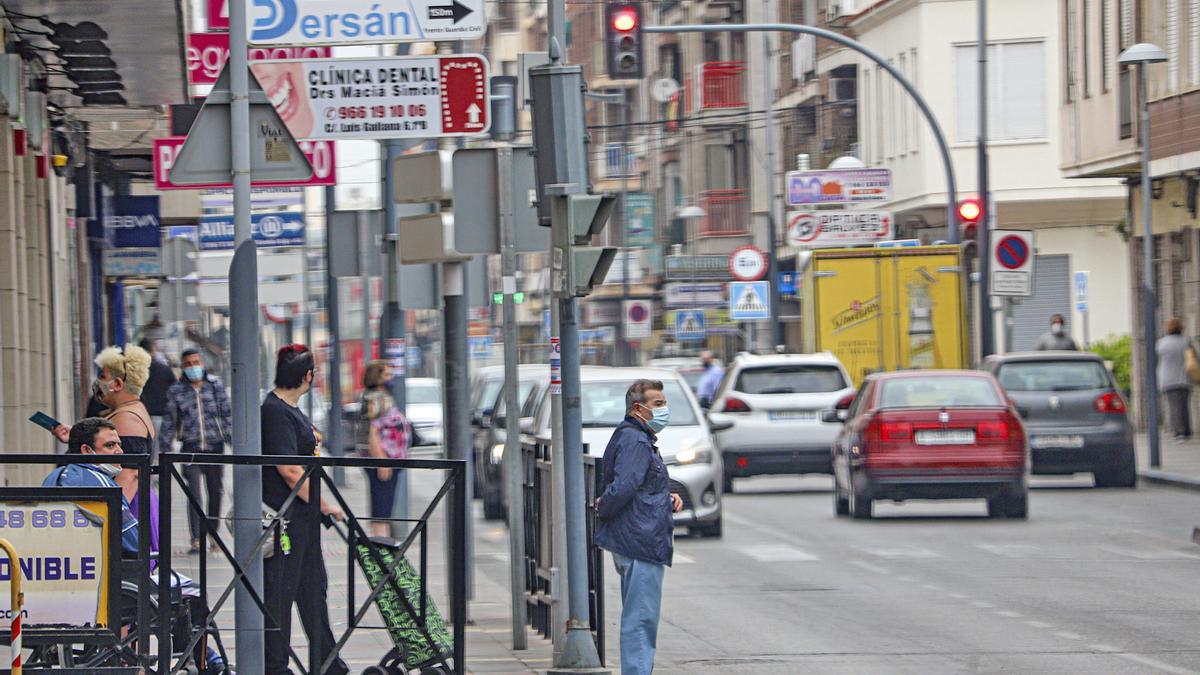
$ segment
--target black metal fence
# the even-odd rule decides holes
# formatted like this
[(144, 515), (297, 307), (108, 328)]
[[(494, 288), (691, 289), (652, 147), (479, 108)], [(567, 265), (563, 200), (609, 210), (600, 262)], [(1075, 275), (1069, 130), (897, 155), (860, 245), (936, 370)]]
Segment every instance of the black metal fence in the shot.
[[(551, 452), (549, 443), (538, 442), (522, 444), (525, 532), (525, 562), (524, 571), (528, 621), (544, 637), (552, 637), (555, 625), (553, 598), (556, 591), (561, 599), (565, 616), (565, 575), (556, 574), (558, 567), (554, 557), (553, 520), (555, 512), (552, 499)], [(594, 506), (600, 479), (596, 459), (585, 452), (584, 460), (585, 480), (586, 535), (589, 549), (588, 564), (589, 626), (595, 640), (601, 662), (605, 663), (605, 605), (604, 600), (603, 551), (594, 544), (595, 513)], [(556, 589), (555, 584), (561, 585), (563, 589)]]
[[(264, 617), (265, 629), (278, 630), (278, 623), (271, 615), (261, 594), (246, 580), (246, 564), (273, 539), (278, 551), (282, 524), (303, 486), (308, 484), (308, 503), (319, 504), (325, 488), (345, 515), (345, 530), (331, 521), (324, 524), (336, 528), (348, 546), (350, 611), (348, 628), (336, 641), (333, 651), (321, 662), (316, 640), (310, 640), (307, 667), (289, 645), (289, 659), (302, 675), (325, 673), (357, 628), (387, 630), (396, 646), (379, 665), (443, 669), (465, 674), (466, 570), (466, 464), (461, 460), (374, 459), (295, 456), (254, 456), (166, 453), (159, 456), (163, 487), (160, 497), (159, 535), (164, 542), (171, 542), (171, 482), (182, 488), (188, 507), (203, 515), (198, 495), (192, 492), (178, 467), (185, 464), (273, 467), (298, 466), (305, 471), (276, 515), (262, 520), (263, 531), (253, 550), (240, 561), (208, 519), (199, 515), (203, 534), (211, 538), (234, 569), (234, 577), (210, 608), (208, 604), (206, 557), (200, 556), (200, 604), (208, 614), (199, 625), (208, 627), (239, 583), (245, 587)], [(415, 519), (405, 519), (412, 527), (404, 541), (392, 546), (368, 536), (327, 468), (354, 467), (374, 469), (445, 471), (449, 473), (424, 511)], [(447, 502), (450, 527), (449, 591), (452, 635), (446, 635), (444, 622), (428, 599), (428, 568), (425, 542), (430, 518), (443, 499)], [(159, 586), (158, 675), (184, 671), (190, 656), (206, 637), (204, 629), (191, 631), (184, 649), (174, 649), (171, 625), (172, 590), (169, 585)], [(354, 606), (355, 561), (371, 591), (362, 605)], [(159, 578), (171, 578), (172, 556), (167, 544), (159, 558)], [(362, 626), (362, 621), (374, 602), (386, 625), (379, 627)], [(414, 568), (405, 555), (416, 539), (421, 540), (419, 564)], [(319, 542), (321, 519), (309, 518), (310, 540)], [(311, 584), (300, 592), (320, 593), (318, 584)]]

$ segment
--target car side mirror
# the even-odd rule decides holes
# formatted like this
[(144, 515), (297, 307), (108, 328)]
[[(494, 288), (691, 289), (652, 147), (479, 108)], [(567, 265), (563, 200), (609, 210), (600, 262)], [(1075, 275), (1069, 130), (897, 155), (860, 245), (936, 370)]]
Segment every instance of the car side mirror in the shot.
[(727, 430), (733, 427), (735, 422), (730, 416), (719, 413), (708, 413), (707, 416), (711, 432), (718, 432)]

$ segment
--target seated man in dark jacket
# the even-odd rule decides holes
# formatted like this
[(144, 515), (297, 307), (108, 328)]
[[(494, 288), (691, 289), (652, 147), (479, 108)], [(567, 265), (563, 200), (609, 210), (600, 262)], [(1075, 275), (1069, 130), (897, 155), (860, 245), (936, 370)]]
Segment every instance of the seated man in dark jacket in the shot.
[(655, 444), (657, 435), (669, 422), (669, 412), (661, 381), (639, 379), (632, 384), (626, 394), (626, 417), (616, 429), (604, 453), (601, 471), (605, 489), (597, 500), (598, 521), (594, 542), (611, 553), (617, 570), (621, 577), (622, 607), (620, 648), (622, 673), (629, 675), (649, 675), (653, 669), (660, 610), (664, 567), (671, 565), (673, 553), (673, 514), (682, 508), (681, 497), (670, 492), (666, 468)]

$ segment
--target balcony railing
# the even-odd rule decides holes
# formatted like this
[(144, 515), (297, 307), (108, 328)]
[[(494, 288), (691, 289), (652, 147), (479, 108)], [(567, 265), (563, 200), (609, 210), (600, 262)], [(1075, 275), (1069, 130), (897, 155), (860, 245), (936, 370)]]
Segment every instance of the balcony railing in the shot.
[(701, 110), (747, 107), (745, 84), (745, 63), (740, 61), (729, 61), (727, 62), (707, 62), (700, 65), (701, 98), (700, 105)]
[(699, 236), (736, 236), (749, 234), (749, 213), (747, 193), (741, 189), (713, 189), (701, 193), (701, 205), (706, 213), (700, 224)]
[(632, 146), (627, 148), (621, 143), (605, 143), (604, 152), (603, 176), (608, 179), (627, 177), (634, 177), (638, 175), (636, 169), (636, 161)]

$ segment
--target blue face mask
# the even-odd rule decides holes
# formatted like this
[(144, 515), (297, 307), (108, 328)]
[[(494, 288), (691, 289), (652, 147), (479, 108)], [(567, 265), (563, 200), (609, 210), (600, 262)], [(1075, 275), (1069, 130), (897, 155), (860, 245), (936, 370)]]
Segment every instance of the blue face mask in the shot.
[(652, 409), (652, 416), (650, 420), (646, 421), (647, 426), (656, 434), (660, 433), (669, 424), (670, 418), (669, 408), (666, 406)]
[(203, 366), (189, 366), (184, 369), (184, 374), (189, 380), (194, 382), (202, 380), (204, 372)]

